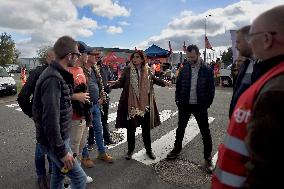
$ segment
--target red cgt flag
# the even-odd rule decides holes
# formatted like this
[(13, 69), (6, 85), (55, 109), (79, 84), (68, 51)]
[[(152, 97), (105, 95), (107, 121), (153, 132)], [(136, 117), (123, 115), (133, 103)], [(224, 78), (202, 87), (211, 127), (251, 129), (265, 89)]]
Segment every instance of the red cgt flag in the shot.
[(206, 35), (205, 37), (205, 48), (210, 49), (214, 51)]

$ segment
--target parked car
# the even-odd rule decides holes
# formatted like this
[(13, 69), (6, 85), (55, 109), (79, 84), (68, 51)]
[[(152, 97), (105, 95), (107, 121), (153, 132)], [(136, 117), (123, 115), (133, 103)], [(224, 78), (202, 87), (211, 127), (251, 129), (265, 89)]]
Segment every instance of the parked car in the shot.
[(233, 86), (233, 79), (231, 74), (231, 70), (232, 64), (231, 64), (225, 68), (221, 68), (220, 71), (220, 77), (221, 85), (224, 86), (229, 86), (229, 87)]
[(13, 75), (8, 74), (8, 73), (5, 68), (1, 67), (0, 68), (0, 93), (3, 94), (10, 94), (14, 95), (17, 94), (17, 90), (16, 83), (12, 76)]
[(8, 73), (20, 73), (21, 69), (21, 67), (19, 65), (15, 64), (6, 64), (4, 67)]

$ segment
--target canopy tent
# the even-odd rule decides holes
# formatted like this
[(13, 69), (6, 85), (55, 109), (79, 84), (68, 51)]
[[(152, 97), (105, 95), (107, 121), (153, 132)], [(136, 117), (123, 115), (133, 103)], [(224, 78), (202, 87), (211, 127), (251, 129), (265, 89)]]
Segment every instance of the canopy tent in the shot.
[(105, 56), (104, 55), (103, 63), (109, 65), (107, 64), (120, 63), (124, 63), (127, 61), (123, 58), (119, 57), (114, 53), (116, 52), (112, 52), (110, 53)]
[(167, 57), (170, 55), (170, 51), (163, 49), (160, 47), (154, 44), (145, 50), (145, 54), (146, 54), (148, 58), (152, 58)]

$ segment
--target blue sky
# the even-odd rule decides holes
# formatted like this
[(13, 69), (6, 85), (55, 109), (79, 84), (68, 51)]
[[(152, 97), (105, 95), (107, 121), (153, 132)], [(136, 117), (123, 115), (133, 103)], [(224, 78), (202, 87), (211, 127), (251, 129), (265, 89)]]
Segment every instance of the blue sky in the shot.
[(208, 38), (212, 46), (216, 49), (226, 49), (231, 45), (230, 34), (229, 30), (237, 29), (245, 25), (250, 24), (255, 17), (262, 12), (276, 5), (283, 4), (283, 0), (171, 0), (28, 0), (30, 1), (16, 0), (10, 1), (4, 0), (0, 0), (0, 32), (6, 32), (12, 35), (17, 47), (21, 53), (21, 57), (32, 57), (36, 56), (36, 50), (44, 46), (48, 45), (52, 46), (57, 39), (64, 35), (69, 35), (77, 40), (81, 40), (92, 46), (112, 47), (145, 49), (154, 43), (164, 48), (168, 49), (168, 41), (171, 41), (172, 47), (174, 51), (181, 51), (184, 40), (187, 45), (191, 43), (197, 44), (202, 50), (203, 46), (205, 16), (211, 14), (212, 16), (207, 18), (207, 32)]
[(223, 7), (229, 5), (233, 3), (238, 2), (237, 0), (217, 0), (205, 1), (195, 0), (182, 2), (181, 0), (134, 0), (130, 1), (124, 0), (118, 2), (122, 5), (131, 9), (131, 16), (127, 17), (119, 17), (111, 19), (106, 18), (98, 16), (92, 13), (90, 6), (79, 9), (79, 15), (91, 17), (101, 23), (108, 25), (117, 25), (117, 22), (124, 21), (130, 24), (124, 27), (123, 34), (111, 35), (102, 30), (97, 30), (93, 37), (89, 38), (80, 38), (80, 40), (88, 41), (91, 45), (102, 46), (107, 46), (107, 47), (120, 45), (120, 46), (129, 48), (133, 48), (142, 41), (154, 35), (159, 35), (160, 31), (167, 26), (168, 23), (174, 18), (178, 16), (181, 12), (186, 10), (190, 10), (196, 13), (201, 13), (209, 9), (214, 8)]

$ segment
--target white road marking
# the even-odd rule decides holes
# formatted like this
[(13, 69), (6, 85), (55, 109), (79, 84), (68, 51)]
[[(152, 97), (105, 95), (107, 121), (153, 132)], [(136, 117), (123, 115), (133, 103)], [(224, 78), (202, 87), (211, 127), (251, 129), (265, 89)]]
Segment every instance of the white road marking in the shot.
[(110, 123), (116, 120), (117, 114), (117, 112), (112, 113), (108, 114), (108, 119), (107, 123)]
[[(110, 103), (109, 107), (110, 109), (113, 108), (117, 107), (119, 103), (120, 102), (113, 102), (115, 103)], [(8, 105), (4, 105), (10, 108), (18, 107), (20, 105), (16, 104), (12, 104)], [(22, 111), (22, 109), (20, 108), (18, 108), (14, 110), (18, 111)]]
[(214, 155), (212, 159), (212, 163), (214, 167), (216, 166), (218, 155), (218, 150)]
[(16, 107), (20, 106), (17, 104), (12, 104), (8, 105), (4, 105), (10, 108)]
[[(156, 163), (163, 159), (165, 159), (168, 153), (173, 149), (174, 145), (175, 137), (176, 133), (176, 129), (175, 129), (164, 135), (159, 139), (153, 142), (152, 143), (152, 148), (153, 152), (156, 156), (156, 159), (154, 160), (149, 159), (147, 155), (146, 156), (146, 152), (145, 148), (144, 148), (138, 152), (133, 155), (132, 158), (147, 165), (152, 165), (150, 164)], [(189, 143), (192, 139), (198, 135), (200, 131), (199, 130), (197, 123), (194, 117), (192, 117), (189, 121), (185, 131), (183, 142), (182, 146), (184, 147), (187, 143)], [(210, 125), (211, 122), (212, 123), (215, 118), (211, 117), (210, 116), (208, 120)]]
[(114, 108), (118, 106), (119, 102), (113, 102), (115, 103), (110, 103), (109, 108)]
[[(118, 133), (122, 135), (123, 135), (123, 140), (118, 143), (117, 144), (108, 146), (108, 149), (110, 149), (115, 147), (123, 143), (127, 142), (127, 129), (123, 128), (119, 128), (119, 129), (113, 131), (114, 133)], [(170, 110), (164, 110), (158, 114), (160, 114), (161, 123), (169, 119), (177, 114), (177, 111), (173, 112)], [(111, 114), (113, 115), (109, 114), (109, 120), (115, 120), (117, 115), (116, 114), (116, 113)], [(141, 127), (139, 127), (136, 129), (135, 136), (136, 136), (142, 133), (142, 131)], [(107, 122), (110, 123), (110, 121)]]

